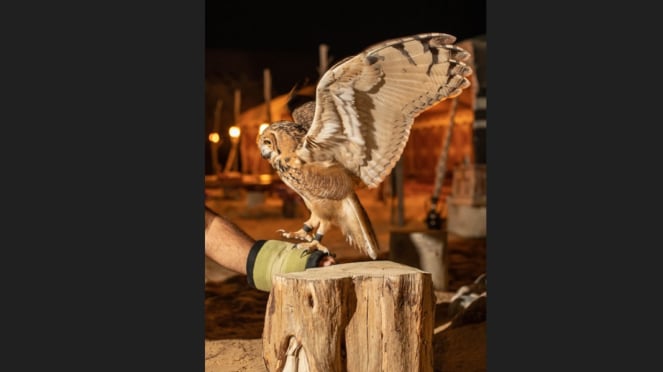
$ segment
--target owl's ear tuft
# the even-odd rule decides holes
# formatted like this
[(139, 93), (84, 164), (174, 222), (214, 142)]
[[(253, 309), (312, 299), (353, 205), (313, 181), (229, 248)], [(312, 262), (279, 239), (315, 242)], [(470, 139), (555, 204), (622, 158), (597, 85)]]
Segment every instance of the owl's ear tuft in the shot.
[(300, 81), (295, 84), (288, 94), (288, 97), (286, 105), (290, 113), (292, 113), (298, 108), (307, 102), (312, 101), (315, 99), (313, 96), (300, 94), (301, 87), (308, 85), (308, 78), (306, 78), (302, 81)]
[(315, 100), (315, 98), (311, 96), (305, 95), (301, 95), (297, 94), (289, 99), (287, 103), (288, 110), (292, 113), (293, 113), (299, 108), (305, 104), (309, 102), (311, 102)]

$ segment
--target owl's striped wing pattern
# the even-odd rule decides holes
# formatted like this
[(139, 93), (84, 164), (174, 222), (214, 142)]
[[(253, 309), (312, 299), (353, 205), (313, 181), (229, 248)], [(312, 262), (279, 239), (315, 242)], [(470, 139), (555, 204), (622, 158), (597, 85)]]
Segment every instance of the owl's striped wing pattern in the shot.
[(408, 139), (414, 119), (424, 110), (445, 99), (458, 95), (471, 84), (467, 78), (473, 70), (463, 62), (469, 57), (469, 53), (454, 45), (455, 37), (440, 33), (429, 33), (386, 41), (368, 48), (361, 53), (337, 63), (324, 74), (317, 85), (315, 108), (311, 125), (298, 152), (299, 157), (307, 162), (337, 162), (354, 174), (368, 187), (377, 187), (391, 171), (401, 156)]

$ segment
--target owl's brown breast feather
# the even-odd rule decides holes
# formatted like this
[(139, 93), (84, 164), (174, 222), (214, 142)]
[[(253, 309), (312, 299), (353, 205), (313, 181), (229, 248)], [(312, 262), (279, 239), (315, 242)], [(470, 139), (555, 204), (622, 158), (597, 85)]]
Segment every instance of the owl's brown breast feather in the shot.
[(338, 165), (326, 166), (315, 163), (311, 164), (305, 163), (299, 168), (289, 167), (280, 172), (280, 177), (296, 191), (310, 199), (315, 198), (338, 200), (343, 199), (353, 192), (356, 184), (351, 175), (345, 169)]

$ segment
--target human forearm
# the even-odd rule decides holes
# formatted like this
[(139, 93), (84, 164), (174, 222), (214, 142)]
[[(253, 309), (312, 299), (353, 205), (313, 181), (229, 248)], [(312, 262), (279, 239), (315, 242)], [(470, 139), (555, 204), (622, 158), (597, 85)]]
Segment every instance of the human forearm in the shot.
[(272, 278), (274, 274), (296, 271), (301, 271), (311, 267), (332, 265), (336, 262), (333, 257), (322, 251), (309, 251), (303, 248), (298, 248), (296, 243), (278, 240), (255, 240), (233, 223), (206, 207), (205, 212), (205, 254), (218, 264), (238, 273), (246, 275), (250, 286), (268, 292), (271, 288)]
[(226, 268), (242, 274), (246, 274), (246, 263), (249, 252), (255, 240), (250, 237), (236, 225), (207, 208), (205, 210), (205, 254), (210, 258)]

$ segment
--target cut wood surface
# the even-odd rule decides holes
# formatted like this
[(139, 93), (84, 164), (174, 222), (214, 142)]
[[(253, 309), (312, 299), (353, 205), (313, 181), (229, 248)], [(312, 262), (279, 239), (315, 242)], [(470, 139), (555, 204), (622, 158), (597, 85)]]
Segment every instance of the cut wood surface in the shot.
[(380, 260), (333, 265), (329, 267), (309, 269), (303, 272), (276, 275), (267, 305), (263, 337), (263, 357), (268, 371), (324, 371), (433, 371), (432, 344), (436, 301), (430, 272), (394, 262)]

